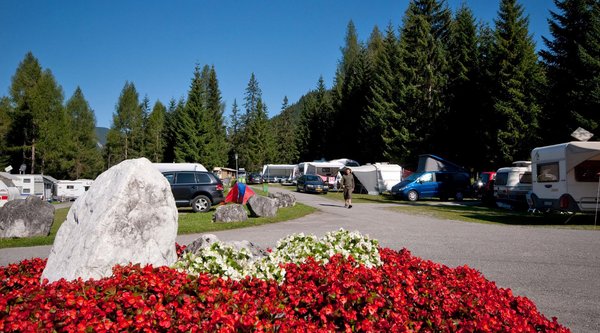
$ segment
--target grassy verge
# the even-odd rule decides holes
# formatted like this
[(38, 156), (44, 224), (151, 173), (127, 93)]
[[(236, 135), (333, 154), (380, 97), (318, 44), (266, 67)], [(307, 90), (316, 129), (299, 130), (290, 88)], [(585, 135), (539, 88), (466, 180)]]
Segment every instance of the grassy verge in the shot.
[(594, 216), (581, 214), (572, 215), (558, 214), (548, 214), (520, 212), (472, 205), (435, 205), (419, 203), (414, 204), (403, 202), (403, 204), (389, 209), (404, 213), (428, 216), (440, 219), (453, 220), (480, 223), (490, 223), (512, 225), (535, 226), (549, 226), (561, 228), (580, 229), (592, 230), (600, 228), (594, 226)]
[[(270, 218), (249, 218), (247, 222), (231, 223), (212, 223), (212, 217), (214, 214), (214, 207), (209, 213), (192, 213), (190, 209), (179, 209), (179, 225), (178, 234), (202, 233), (233, 229), (265, 224), (285, 221), (295, 219), (310, 214), (317, 209), (298, 203), (293, 207), (283, 208), (279, 209), (276, 217)], [(49, 236), (43, 237), (17, 238), (0, 239), (0, 248), (21, 247), (26, 247), (53, 244), (57, 231), (66, 218), (69, 208), (56, 209), (54, 222)]]

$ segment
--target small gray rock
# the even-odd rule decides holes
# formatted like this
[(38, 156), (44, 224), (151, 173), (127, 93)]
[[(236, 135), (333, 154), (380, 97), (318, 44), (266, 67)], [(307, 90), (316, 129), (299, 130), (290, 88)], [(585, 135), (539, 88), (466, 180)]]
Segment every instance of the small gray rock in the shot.
[(269, 193), (269, 198), (276, 199), (278, 208), (291, 207), (295, 206), (296, 202), (296, 198), (293, 194), (289, 193), (280, 192), (277, 192), (273, 193)]
[(228, 204), (224, 205), (218, 206), (213, 217), (213, 222), (217, 223), (221, 223), (240, 222), (248, 220), (248, 214), (246, 210), (243, 205), (239, 204)]
[(50, 203), (46, 202), (35, 196), (29, 196), (25, 199), (18, 199), (7, 202), (0, 210), (0, 238), (5, 238), (16, 237), (18, 238), (40, 236), (48, 236), (54, 220), (54, 208)]
[(248, 200), (247, 204), (252, 216), (259, 217), (275, 217), (278, 209), (277, 200), (262, 196), (258, 195), (254, 195)]

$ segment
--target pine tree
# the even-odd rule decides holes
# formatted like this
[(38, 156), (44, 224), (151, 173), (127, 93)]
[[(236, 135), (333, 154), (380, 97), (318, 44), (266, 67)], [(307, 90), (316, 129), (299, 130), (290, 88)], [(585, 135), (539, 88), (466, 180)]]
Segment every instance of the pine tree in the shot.
[(545, 130), (543, 135), (545, 143), (559, 143), (571, 139), (569, 134), (578, 127), (582, 127), (598, 135), (600, 120), (598, 112), (600, 105), (600, 4), (595, 0), (555, 0), (554, 3), (560, 12), (551, 12), (550, 29), (553, 40), (543, 38), (548, 50), (541, 50), (541, 55), (546, 66), (549, 85), (547, 103), (542, 120), (543, 124), (541, 128)]
[(11, 161), (12, 167), (17, 171), (22, 164), (28, 165), (28, 172), (31, 173), (35, 171), (35, 150), (34, 146), (38, 135), (34, 132), (33, 115), (33, 96), (36, 86), (42, 75), (42, 67), (30, 51), (19, 65), (12, 79), (10, 89), (10, 100), (12, 104), (10, 118), (9, 140), (7, 149), (11, 154)]
[(408, 134), (404, 123), (406, 119), (405, 113), (398, 106), (400, 98), (401, 82), (398, 71), (399, 65), (399, 54), (398, 41), (395, 35), (393, 26), (389, 24), (386, 30), (386, 34), (383, 39), (371, 37), (370, 48), (372, 54), (373, 72), (373, 79), (370, 87), (369, 98), (367, 109), (362, 119), (363, 136), (368, 140), (363, 145), (369, 152), (367, 160), (372, 162), (386, 160), (390, 160), (398, 162), (403, 161), (409, 151)]
[(66, 106), (67, 117), (69, 121), (70, 133), (72, 133), (72, 145), (68, 148), (70, 149), (69, 160), (71, 164), (68, 172), (71, 179), (76, 179), (85, 178), (94, 179), (102, 170), (102, 161), (100, 151), (97, 146), (97, 140), (95, 132), (96, 122), (94, 113), (84, 96), (80, 87), (77, 87), (71, 98), (67, 101)]
[(162, 161), (170, 163), (175, 162), (175, 150), (176, 142), (177, 122), (179, 115), (184, 110), (185, 102), (182, 97), (178, 102), (173, 99), (171, 99), (169, 103), (168, 109), (165, 115), (165, 123), (164, 130), (162, 136), (165, 143), (163, 156)]
[(107, 145), (106, 149), (107, 157), (107, 164), (109, 167), (127, 159), (142, 157), (141, 153), (144, 135), (143, 128), (143, 113), (139, 100), (139, 96), (133, 83), (126, 82), (119, 98), (113, 118), (113, 123), (107, 135)]
[(303, 156), (307, 160), (317, 160), (325, 158), (331, 158), (332, 154), (336, 152), (337, 148), (332, 146), (332, 142), (330, 138), (327, 134), (331, 127), (333, 120), (333, 110), (330, 95), (325, 86), (323, 77), (321, 76), (318, 81), (316, 89), (313, 94), (310, 94), (305, 101), (302, 116), (303, 126), (308, 133), (307, 133), (303, 143), (305, 148)]
[[(362, 144), (360, 135), (356, 135), (360, 132), (361, 124), (361, 118), (367, 107), (370, 83), (371, 70), (365, 47), (359, 42), (354, 23), (350, 21), (347, 30), (345, 47), (341, 49), (343, 57), (336, 73), (336, 81), (334, 87), (334, 106), (335, 114), (333, 118), (332, 129), (328, 132), (333, 136), (332, 147), (336, 147), (335, 153), (345, 157), (359, 160), (363, 158), (361, 149), (356, 149)], [(339, 135), (342, 133), (352, 133), (352, 135)]]
[(241, 133), (243, 125), (241, 121), (240, 111), (236, 100), (235, 98), (232, 107), (231, 114), (227, 131), (227, 136), (230, 149), (228, 155), (228, 165), (233, 166), (236, 164), (235, 156), (239, 151), (241, 140)]
[(165, 143), (164, 137), (166, 125), (167, 109), (160, 101), (157, 101), (154, 106), (151, 113), (148, 116), (145, 128), (146, 137), (145, 152), (145, 156), (153, 162), (156, 163), (162, 162), (165, 149)]
[(298, 148), (296, 144), (296, 137), (297, 125), (291, 110), (289, 109), (288, 98), (285, 96), (282, 103), (280, 114), (272, 119), (270, 127), (275, 129), (275, 134), (277, 146), (276, 150), (277, 154), (274, 163), (285, 164), (297, 163), (299, 157), (298, 152)]
[(200, 140), (205, 133), (205, 124), (202, 122), (205, 115), (205, 92), (206, 94), (204, 79), (200, 70), (199, 66), (195, 66), (194, 75), (186, 103), (184, 108), (181, 112), (177, 114), (176, 127), (176, 144), (174, 149), (176, 162), (196, 162), (205, 163), (201, 158), (200, 153), (202, 148)]
[(3, 170), (10, 165), (11, 162), (10, 157), (8, 137), (9, 132), (11, 125), (11, 120), (10, 116), (12, 113), (12, 109), (9, 97), (2, 97), (0, 100), (0, 170)]
[(59, 86), (50, 70), (45, 69), (38, 81), (31, 96), (32, 124), (32, 132), (34, 135), (32, 143), (32, 153), (36, 168), (32, 162), (32, 173), (35, 172), (53, 175), (60, 178), (64, 177), (66, 174), (64, 167), (66, 160), (66, 148), (71, 138), (66, 121), (66, 116), (63, 104), (64, 98), (61, 86)]
[(445, 41), (448, 34), (449, 18), (449, 12), (444, 1), (428, 0), (415, 0), (410, 3), (405, 15), (400, 41), (400, 60), (402, 84), (401, 101), (399, 106), (406, 114), (406, 126), (410, 131), (410, 138), (413, 148), (409, 160), (416, 161), (418, 154), (427, 152), (436, 153), (439, 149), (439, 143), (446, 139), (438, 135), (447, 132), (444, 121), (447, 114), (447, 82), (449, 69)]
[(483, 151), (481, 127), (482, 118), (480, 101), (477, 97), (484, 93), (476, 93), (480, 89), (479, 70), (478, 61), (479, 57), (477, 29), (473, 15), (469, 8), (463, 5), (457, 12), (451, 26), (450, 41), (448, 46), (449, 50), (448, 54), (450, 63), (450, 67), (448, 87), (448, 100), (449, 112), (445, 121), (448, 130), (445, 134), (446, 139), (443, 143), (443, 149), (446, 153), (446, 158), (466, 166), (478, 166), (476, 160), (481, 156), (473, 155), (472, 151)]
[(498, 145), (495, 150), (499, 154), (494, 161), (506, 164), (518, 159), (528, 159), (530, 151), (538, 141), (538, 116), (540, 112), (539, 97), (539, 90), (543, 82), (543, 76), (535, 52), (534, 44), (528, 32), (528, 18), (523, 15), (523, 7), (514, 0), (502, 0), (500, 5), (499, 18), (495, 21), (496, 25), (493, 55), (493, 70), (496, 86), (493, 92), (494, 100), (493, 110), (494, 114), (492, 121), (496, 124)]
[(201, 156), (202, 162), (211, 167), (224, 166), (227, 161), (227, 155), (228, 147), (225, 127), (223, 115), (224, 107), (221, 98), (221, 94), (218, 83), (216, 72), (213, 65), (210, 69), (207, 80), (206, 107), (205, 128), (206, 132), (205, 145), (203, 148), (204, 156)]
[(269, 126), (267, 107), (262, 100), (262, 92), (254, 73), (252, 73), (246, 91), (244, 99), (244, 106), (246, 111), (244, 117), (245, 124), (243, 131), (238, 132), (241, 136), (237, 149), (241, 167), (245, 167), (248, 171), (256, 171), (261, 170), (263, 165), (267, 163), (272, 163), (275, 159), (275, 145), (274, 136)]

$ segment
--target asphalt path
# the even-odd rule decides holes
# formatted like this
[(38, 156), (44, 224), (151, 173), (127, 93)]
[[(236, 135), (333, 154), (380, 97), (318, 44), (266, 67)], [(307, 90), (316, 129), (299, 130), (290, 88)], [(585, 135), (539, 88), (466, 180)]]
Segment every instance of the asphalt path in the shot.
[[(262, 247), (274, 247), (278, 240), (290, 234), (302, 232), (320, 236), (327, 232), (341, 228), (356, 230), (379, 240), (381, 246), (396, 249), (406, 248), (417, 256), (453, 267), (467, 265), (481, 272), (489, 280), (494, 281), (500, 288), (510, 288), (514, 295), (529, 297), (537, 306), (539, 311), (548, 318), (557, 317), (559, 322), (575, 332), (600, 332), (600, 230), (577, 230), (541, 227), (470, 223), (400, 213), (387, 209), (398, 204), (355, 204), (352, 209), (345, 209), (342, 202), (329, 199), (327, 195), (295, 193), (298, 201), (317, 208), (318, 212), (296, 220), (214, 233), (220, 240), (248, 240)], [(50, 250), (49, 246), (0, 250), (0, 265), (33, 257), (47, 257)], [(188, 244), (200, 235), (180, 235), (176, 240), (181, 244)], [(271, 188), (271, 192), (286, 190)]]

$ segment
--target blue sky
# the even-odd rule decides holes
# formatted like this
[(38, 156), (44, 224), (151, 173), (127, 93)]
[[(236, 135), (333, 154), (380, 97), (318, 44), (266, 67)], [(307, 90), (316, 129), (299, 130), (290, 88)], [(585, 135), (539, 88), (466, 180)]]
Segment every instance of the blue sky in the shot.
[[(271, 117), (279, 113), (285, 95), (292, 104), (315, 86), (321, 74), (328, 88), (332, 84), (348, 22), (353, 19), (361, 40), (366, 41), (375, 24), (383, 30), (390, 23), (399, 28), (409, 0), (384, 1), (334, 0), (328, 1), (217, 1), (188, 0), (172, 1), (93, 1), (1, 0), (0, 8), (0, 96), (7, 96), (12, 77), (27, 52), (31, 51), (45, 69), (50, 69), (63, 89), (66, 101), (79, 85), (95, 113), (98, 126), (109, 127), (121, 91), (126, 81), (134, 82), (141, 99), (147, 95), (153, 105), (158, 99), (166, 106), (171, 98), (178, 99), (187, 95), (195, 65), (215, 65), (227, 117), (235, 98), (242, 109), (244, 92), (251, 74), (255, 73)], [(530, 31), (539, 48), (543, 47), (541, 36), (549, 37), (547, 19), (550, 10), (555, 10), (552, 0), (521, 0), (530, 19)], [(492, 25), (497, 15), (499, 0), (449, 0), (448, 4), (454, 10), (464, 2), (472, 9), (477, 19)]]

